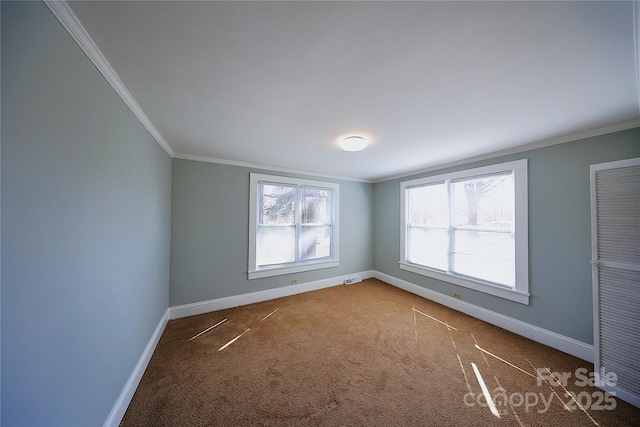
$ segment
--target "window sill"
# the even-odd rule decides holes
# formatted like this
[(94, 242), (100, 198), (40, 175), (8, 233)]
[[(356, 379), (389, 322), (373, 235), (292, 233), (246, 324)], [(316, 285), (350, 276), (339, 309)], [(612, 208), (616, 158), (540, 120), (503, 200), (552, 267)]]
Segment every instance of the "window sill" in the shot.
[(248, 272), (248, 278), (249, 280), (261, 278), (296, 273), (327, 268), (339, 267), (339, 260), (333, 259), (328, 261), (314, 262), (284, 267), (280, 266), (259, 268)]
[(529, 305), (529, 299), (530, 295), (528, 292), (524, 292), (467, 278), (437, 271), (424, 267), (400, 261), (400, 268), (404, 270), (443, 281), (461, 286), (481, 292), (509, 300), (523, 304)]

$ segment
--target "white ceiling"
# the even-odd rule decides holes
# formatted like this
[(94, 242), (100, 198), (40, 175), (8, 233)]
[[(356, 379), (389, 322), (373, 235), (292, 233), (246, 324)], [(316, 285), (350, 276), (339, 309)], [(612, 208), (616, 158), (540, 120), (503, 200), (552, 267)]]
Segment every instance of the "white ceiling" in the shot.
[[(638, 119), (639, 114), (633, 2), (185, 2), (90, 2), (68, 4), (151, 123), (179, 158), (194, 156), (370, 181), (377, 180)], [(338, 147), (338, 138), (355, 134), (369, 137), (370, 145), (363, 153), (342, 152)]]

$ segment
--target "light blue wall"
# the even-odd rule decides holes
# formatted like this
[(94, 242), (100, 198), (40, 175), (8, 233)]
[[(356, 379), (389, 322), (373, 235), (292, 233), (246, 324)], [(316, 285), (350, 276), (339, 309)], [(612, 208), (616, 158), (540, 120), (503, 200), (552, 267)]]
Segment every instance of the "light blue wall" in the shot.
[(529, 158), (529, 190), (531, 306), (525, 306), (398, 269), (400, 234), (400, 179), (373, 185), (341, 180), (340, 267), (248, 281), (247, 277), (249, 173), (269, 171), (234, 166), (170, 159), (119, 98), (45, 6), (38, 2), (2, 2), (2, 50), (1, 241), (1, 404), (3, 425), (102, 425), (167, 307), (286, 286), (293, 277), (301, 283), (374, 269), (448, 295), (460, 291), (465, 301), (585, 342), (592, 343), (589, 192), (589, 164), (640, 156), (640, 128), (433, 172), (440, 173), (522, 158)]
[(173, 164), (172, 199), (171, 278), (170, 305), (174, 306), (285, 286), (294, 278), (303, 283), (373, 269), (372, 213), (373, 199), (373, 185), (364, 183), (329, 180), (340, 183), (340, 267), (287, 275), (248, 280), (249, 186), (250, 173), (255, 172), (279, 175), (278, 173), (235, 166), (174, 159)]
[(171, 159), (147, 132), (42, 2), (2, 2), (2, 40), (1, 253), (2, 425), (91, 426), (103, 424), (168, 305), (169, 270)]
[[(589, 165), (599, 163), (640, 156), (640, 127), (630, 130), (530, 151), (376, 184), (374, 190), (374, 228), (375, 232), (374, 265), (376, 270), (450, 296), (453, 292), (460, 293), (467, 302), (578, 340), (587, 343), (593, 343), (592, 310), (590, 200)], [(405, 180), (519, 159), (528, 158), (529, 250), (530, 306), (523, 305), (399, 269), (400, 243), (400, 183)]]

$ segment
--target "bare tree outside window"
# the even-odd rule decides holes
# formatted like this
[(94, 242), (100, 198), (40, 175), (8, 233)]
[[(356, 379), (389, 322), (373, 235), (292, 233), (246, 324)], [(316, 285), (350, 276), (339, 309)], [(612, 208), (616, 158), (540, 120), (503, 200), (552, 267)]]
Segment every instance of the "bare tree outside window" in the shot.
[(327, 189), (299, 186), (278, 185), (265, 183), (260, 186), (259, 198), (258, 265), (269, 265), (295, 262), (298, 258), (302, 260), (308, 260), (327, 257), (331, 256), (332, 214), (332, 191)]
[(269, 223), (276, 224), (291, 224), (295, 223), (295, 202), (297, 195), (296, 187), (263, 184), (262, 188), (260, 206), (260, 223), (265, 224)]
[[(466, 202), (466, 207), (461, 209), (458, 203), (455, 209), (466, 211), (466, 221), (461, 220), (460, 216), (456, 214), (456, 221), (457, 225), (463, 225), (473, 227), (490, 224), (495, 225), (506, 224), (512, 220), (511, 209), (506, 208), (504, 199), (505, 195), (508, 197), (510, 193), (505, 193), (501, 187), (505, 184), (509, 184), (512, 179), (511, 175), (503, 175), (466, 181), (462, 183)], [(485, 202), (483, 206), (480, 205)]]
[(525, 304), (529, 303), (528, 284), (528, 250), (527, 159), (422, 177), (401, 182), (401, 222), (400, 269), (441, 280)]
[(339, 266), (339, 213), (340, 187), (339, 183), (310, 180), (300, 178), (250, 173), (250, 196), (248, 278), (253, 279), (335, 267)]
[(513, 281), (513, 271), (514, 247), (512, 238), (514, 203), (513, 178), (512, 173), (480, 177), (475, 177), (459, 181), (435, 183), (408, 189), (407, 195), (409, 200), (407, 216), (408, 226), (407, 232), (408, 254), (407, 258), (410, 262), (441, 270), (448, 271), (493, 282), (511, 285)]
[(513, 282), (513, 270), (514, 248), (512, 234), (514, 201), (513, 181), (512, 174), (476, 178), (452, 183), (454, 206), (454, 220), (451, 246), (452, 258), (450, 267), (452, 271), (494, 282), (508, 284)]

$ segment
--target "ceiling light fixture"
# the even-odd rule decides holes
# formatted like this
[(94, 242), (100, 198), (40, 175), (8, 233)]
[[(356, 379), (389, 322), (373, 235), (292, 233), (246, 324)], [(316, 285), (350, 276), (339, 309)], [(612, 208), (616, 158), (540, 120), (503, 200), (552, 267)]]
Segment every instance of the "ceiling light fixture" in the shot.
[(340, 141), (340, 146), (343, 150), (348, 151), (358, 151), (362, 150), (367, 147), (368, 143), (367, 140), (362, 137), (358, 136), (350, 136)]

